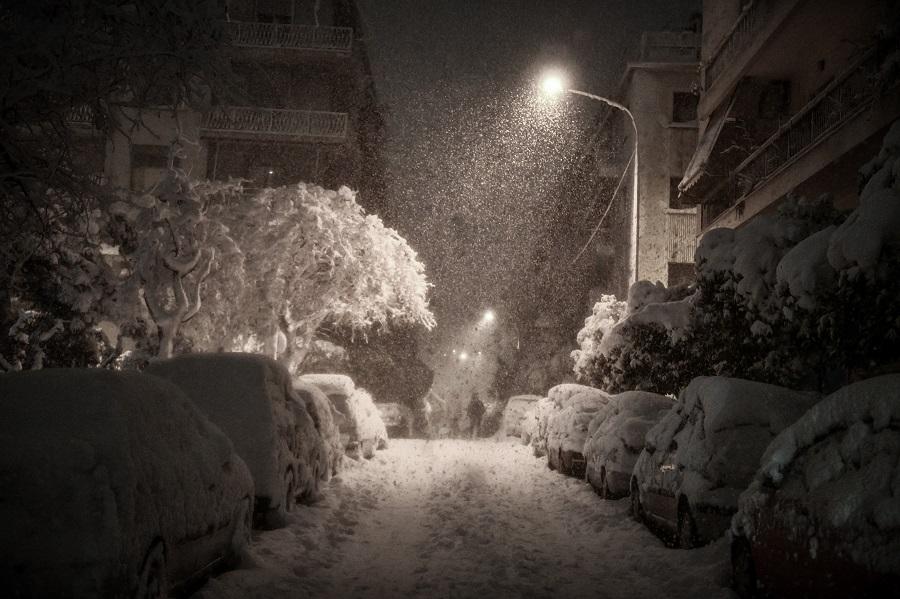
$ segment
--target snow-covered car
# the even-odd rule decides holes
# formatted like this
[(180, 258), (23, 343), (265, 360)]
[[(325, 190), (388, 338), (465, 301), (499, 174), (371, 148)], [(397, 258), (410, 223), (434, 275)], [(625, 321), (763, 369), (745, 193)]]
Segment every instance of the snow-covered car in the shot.
[(589, 427), (590, 434), (583, 451), (586, 462), (585, 478), (601, 497), (613, 499), (628, 495), (631, 476), (638, 457), (644, 446), (645, 435), (673, 406), (673, 400), (669, 397), (641, 391), (629, 391), (613, 396), (608, 407), (594, 418)]
[(509, 398), (503, 412), (501, 427), (502, 434), (506, 436), (522, 437), (523, 431), (523, 425), (525, 425), (527, 417), (534, 418), (534, 407), (541, 397), (537, 395), (517, 395)]
[(227, 434), (238, 453), (247, 464), (253, 477), (256, 495), (256, 525), (266, 528), (280, 527), (286, 523), (286, 514), (293, 510), (297, 500), (313, 500), (317, 498), (325, 452), (324, 444), (305, 409), (302, 399), (294, 393), (291, 379), (286, 369), (271, 358), (260, 354), (238, 353), (200, 353), (183, 355), (151, 363), (145, 372), (170, 380), (183, 390), (201, 411)]
[(547, 465), (561, 473), (583, 478), (585, 472), (585, 461), (583, 449), (588, 436), (589, 426), (594, 417), (610, 403), (610, 395), (599, 389), (577, 384), (563, 384), (552, 388), (547, 395), (553, 405), (547, 417), (546, 431)]
[(344, 451), (338, 426), (336, 420), (340, 415), (336, 413), (332, 403), (321, 389), (315, 385), (301, 380), (295, 380), (293, 384), (295, 392), (303, 399), (319, 433), (323, 441), (328, 467), (323, 474), (325, 479), (339, 472)]
[(386, 428), (369, 393), (363, 389), (357, 387), (349, 376), (337, 374), (306, 374), (299, 376), (300, 380), (316, 385), (326, 394), (339, 415), (337, 421), (341, 436), (341, 440), (347, 454), (355, 458), (361, 455), (368, 459), (374, 456), (376, 448), (386, 448), (388, 436)]
[(524, 426), (526, 432), (530, 438), (530, 443), (535, 457), (542, 457), (546, 455), (547, 451), (546, 441), (548, 420), (550, 415), (554, 409), (554, 404), (549, 397), (544, 397), (537, 402), (534, 408), (533, 420), (528, 420)]
[(735, 587), (742, 596), (754, 596), (758, 591), (780, 597), (853, 598), (875, 598), (895, 596), (900, 588), (900, 374), (891, 374), (854, 383), (829, 395), (776, 437), (762, 457), (760, 470), (746, 491), (740, 496), (739, 510), (732, 521), (732, 559)]
[(161, 598), (215, 570), (235, 563), (250, 538), (254, 494), (252, 476), (224, 433), (204, 417), (180, 390), (167, 381), (139, 373), (89, 369), (53, 369), (0, 375), (0, 540), (0, 587), (5, 597), (114, 597)]
[(395, 402), (380, 402), (375, 404), (377, 410), (385, 426), (387, 433), (390, 438), (407, 438), (412, 436), (412, 429), (413, 421), (412, 412), (408, 406)]
[(819, 399), (819, 395), (795, 391), (772, 385), (725, 377), (697, 377), (683, 390), (671, 410), (645, 436), (645, 446), (635, 465), (630, 485), (631, 507), (634, 517), (662, 530), (668, 536), (673, 535), (679, 547), (690, 548), (718, 538), (727, 530), (732, 516), (737, 510), (737, 498), (753, 478), (761, 456), (774, 437), (798, 418)]
[(520, 425), (520, 437), (522, 444), (527, 445), (532, 444), (532, 439), (537, 436), (538, 420), (538, 410), (540, 403), (545, 398), (541, 398), (533, 403), (525, 409)]

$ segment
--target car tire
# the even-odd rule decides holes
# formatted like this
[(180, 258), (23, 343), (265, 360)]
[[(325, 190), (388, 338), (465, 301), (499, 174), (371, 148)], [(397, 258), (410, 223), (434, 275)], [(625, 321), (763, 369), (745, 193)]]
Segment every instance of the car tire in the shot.
[(607, 483), (606, 476), (606, 472), (605, 468), (601, 468), (599, 494), (602, 499), (608, 500), (610, 495)]
[(754, 599), (757, 595), (757, 585), (755, 567), (750, 544), (748, 540), (742, 537), (738, 537), (733, 540), (731, 547), (732, 587), (741, 599)]
[(644, 512), (641, 504), (639, 487), (636, 480), (632, 480), (630, 487), (630, 515), (637, 523), (644, 523)]
[(375, 440), (365, 440), (361, 442), (362, 452), (362, 456), (368, 460), (373, 458), (375, 454), (376, 449), (376, 445)]
[(696, 524), (689, 507), (686, 502), (681, 502), (679, 506), (677, 522), (676, 541), (678, 547), (682, 549), (692, 549), (698, 546), (697, 537)]
[(228, 555), (226, 559), (226, 568), (237, 568), (240, 564), (241, 558), (245, 550), (250, 545), (253, 517), (252, 500), (248, 497), (246, 497), (239, 502), (238, 506), (235, 510), (234, 525)]
[(150, 547), (145, 557), (138, 581), (135, 599), (165, 599), (168, 595), (167, 565), (164, 545), (161, 540), (157, 540)]
[(296, 485), (293, 471), (292, 469), (288, 469), (285, 474), (284, 485), (284, 490), (285, 494), (284, 498), (283, 511), (286, 513), (292, 512), (294, 508), (294, 504), (296, 503)]

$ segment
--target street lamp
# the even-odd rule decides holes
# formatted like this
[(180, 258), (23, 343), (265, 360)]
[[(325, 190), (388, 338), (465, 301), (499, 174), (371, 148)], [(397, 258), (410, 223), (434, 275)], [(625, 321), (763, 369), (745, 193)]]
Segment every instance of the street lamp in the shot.
[(636, 282), (637, 272), (637, 245), (638, 223), (638, 132), (635, 119), (631, 111), (624, 105), (608, 98), (568, 87), (567, 82), (563, 74), (556, 72), (547, 72), (541, 80), (540, 86), (544, 94), (551, 97), (558, 96), (565, 92), (598, 101), (623, 112), (628, 116), (634, 131), (634, 155), (633, 178), (632, 211), (632, 218), (630, 235), (631, 249), (629, 260), (629, 286)]
[(496, 317), (494, 311), (490, 309), (489, 309), (484, 312), (482, 319), (483, 323), (489, 323), (494, 321)]

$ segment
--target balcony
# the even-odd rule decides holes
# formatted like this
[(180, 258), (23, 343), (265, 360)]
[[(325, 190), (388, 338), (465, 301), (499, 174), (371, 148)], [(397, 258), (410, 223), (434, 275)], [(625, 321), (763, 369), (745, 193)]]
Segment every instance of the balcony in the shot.
[(214, 109), (204, 115), (201, 124), (201, 132), (206, 137), (241, 139), (263, 139), (289, 141), (302, 141), (343, 142), (347, 139), (348, 123), (348, 113), (301, 110), (225, 106)]
[(342, 54), (348, 54), (352, 51), (353, 29), (348, 27), (320, 27), (305, 25), (230, 21), (226, 23), (226, 32), (233, 46), (269, 50), (298, 50)]
[(695, 63), (699, 61), (700, 43), (700, 35), (689, 31), (683, 32), (661, 31), (659, 32), (644, 32), (641, 39), (640, 58), (641, 62), (688, 63)]
[(770, 19), (778, 0), (754, 0), (746, 6), (728, 34), (721, 41), (702, 68), (702, 79), (705, 90), (709, 90), (715, 83), (726, 69), (733, 66), (736, 58), (747, 49), (763, 29), (763, 27)]
[(683, 209), (666, 209), (666, 253), (668, 262), (688, 263), (693, 262), (697, 243), (697, 238), (700, 232), (700, 214), (697, 207)]
[(817, 95), (805, 106), (777, 129), (765, 142), (736, 167), (728, 179), (710, 194), (709, 198), (704, 202), (702, 224), (704, 229), (725, 212), (734, 207), (737, 219), (742, 217), (743, 200), (789, 167), (795, 162), (869, 108), (878, 97), (881, 83), (878, 74), (879, 65), (875, 52), (870, 50)]

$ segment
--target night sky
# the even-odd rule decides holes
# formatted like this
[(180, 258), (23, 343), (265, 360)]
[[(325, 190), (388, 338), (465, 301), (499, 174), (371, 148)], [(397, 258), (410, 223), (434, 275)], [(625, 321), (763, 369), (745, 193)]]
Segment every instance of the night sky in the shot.
[(441, 330), (472, 319), (486, 307), (495, 305), (502, 290), (523, 274), (535, 239), (541, 235), (544, 214), (561, 199), (557, 179), (563, 167), (577, 155), (577, 141), (600, 106), (589, 101), (571, 100), (550, 104), (536, 96), (534, 82), (546, 67), (562, 68), (569, 74), (572, 87), (614, 96), (626, 61), (636, 55), (641, 31), (686, 28), (692, 13), (700, 9), (700, 0), (575, 0), (550, 2), (533, 0), (361, 0), (360, 5), (368, 27), (368, 43), (377, 91), (385, 109), (388, 142), (385, 150), (389, 171), (389, 207), (384, 219), (401, 231), (419, 253), (435, 286), (431, 295)]

